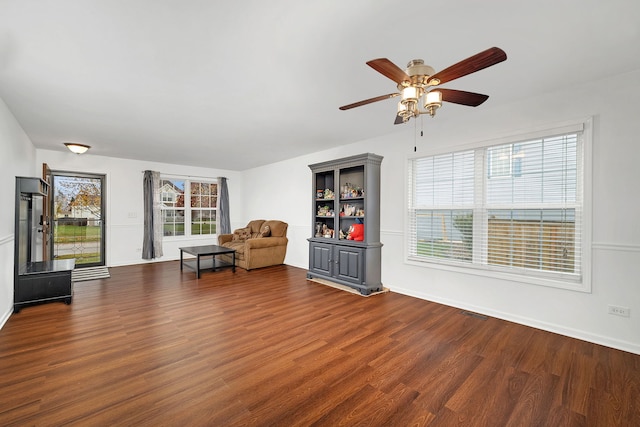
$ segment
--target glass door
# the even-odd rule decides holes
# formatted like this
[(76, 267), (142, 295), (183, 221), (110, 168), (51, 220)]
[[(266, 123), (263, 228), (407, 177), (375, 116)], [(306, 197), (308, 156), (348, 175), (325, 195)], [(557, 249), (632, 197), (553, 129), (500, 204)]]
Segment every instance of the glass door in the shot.
[(42, 214), (40, 217), (40, 221), (42, 240), (42, 260), (47, 261), (51, 259), (53, 248), (53, 236), (51, 224), (51, 204), (52, 187), (51, 189), (52, 181), (52, 174), (51, 170), (46, 163), (43, 163), (42, 174), (42, 179), (49, 185), (47, 195), (43, 197), (42, 206)]
[(77, 268), (84, 267), (105, 266), (105, 208), (104, 189), (105, 175), (53, 171), (52, 176), (53, 180), (51, 213), (52, 221), (52, 259), (75, 259)]

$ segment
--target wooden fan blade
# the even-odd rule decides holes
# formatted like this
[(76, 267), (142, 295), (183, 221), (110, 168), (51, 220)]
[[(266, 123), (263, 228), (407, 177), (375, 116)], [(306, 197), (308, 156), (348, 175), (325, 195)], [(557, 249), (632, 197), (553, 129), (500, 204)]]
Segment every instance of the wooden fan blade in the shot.
[(487, 100), (490, 97), (487, 95), (464, 91), (440, 88), (434, 90), (436, 90), (442, 93), (442, 100), (448, 102), (474, 107), (478, 106)]
[(354, 103), (339, 107), (340, 110), (346, 110), (365, 105), (375, 102), (395, 97), (399, 95), (399, 93), (393, 93), (385, 95), (384, 95), (368, 99)]
[(410, 77), (401, 69), (387, 58), (379, 58), (367, 62), (366, 64), (390, 79), (399, 84), (405, 81), (410, 81)]
[(457, 63), (435, 74), (428, 79), (429, 82), (435, 79), (439, 80), (439, 84), (445, 83), (494, 65), (507, 59), (506, 53), (498, 47), (493, 47)]

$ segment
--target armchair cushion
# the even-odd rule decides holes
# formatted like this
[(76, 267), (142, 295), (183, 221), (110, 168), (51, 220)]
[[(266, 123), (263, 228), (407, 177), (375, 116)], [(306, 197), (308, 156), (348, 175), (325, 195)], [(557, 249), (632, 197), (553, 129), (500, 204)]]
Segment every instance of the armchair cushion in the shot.
[(269, 220), (264, 222), (264, 225), (270, 227), (270, 235), (274, 237), (286, 237), (288, 225), (287, 223), (277, 220)]
[(265, 224), (261, 228), (258, 237), (268, 237), (271, 235), (271, 231), (270, 226)]
[(234, 230), (232, 238), (233, 243), (234, 242), (243, 242), (247, 240), (247, 239), (251, 237), (251, 233), (250, 228), (246, 227), (248, 228), (242, 228)]

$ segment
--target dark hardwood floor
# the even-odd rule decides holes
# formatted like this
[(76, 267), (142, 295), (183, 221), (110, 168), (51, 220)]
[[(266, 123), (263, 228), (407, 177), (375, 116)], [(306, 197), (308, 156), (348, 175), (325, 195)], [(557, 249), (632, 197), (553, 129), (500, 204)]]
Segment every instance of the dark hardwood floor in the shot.
[(466, 315), (461, 310), (389, 292), (366, 298), (305, 280), (305, 270), (284, 266), (251, 271), (204, 272), (198, 281), (192, 271), (179, 272), (179, 262), (150, 264), (111, 268), (112, 278), (76, 283), (73, 304), (53, 303), (25, 308), (11, 317), (0, 332), (0, 425), (175, 426), (353, 426), (640, 426), (640, 356), (499, 320)]

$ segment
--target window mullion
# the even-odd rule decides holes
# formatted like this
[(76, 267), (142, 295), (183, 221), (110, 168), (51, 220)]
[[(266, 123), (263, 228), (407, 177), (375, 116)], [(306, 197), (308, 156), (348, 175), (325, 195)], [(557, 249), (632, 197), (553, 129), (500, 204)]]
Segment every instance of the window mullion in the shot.
[(191, 199), (192, 195), (191, 194), (191, 180), (185, 180), (185, 199), (184, 203), (185, 207), (184, 230), (184, 237), (191, 237), (191, 223), (192, 215), (191, 208), (192, 210)]
[(490, 172), (487, 169), (488, 163), (486, 159), (487, 150), (483, 148), (474, 150), (474, 200), (473, 223), (473, 263), (485, 265), (486, 260), (487, 228), (486, 201), (486, 178)]

